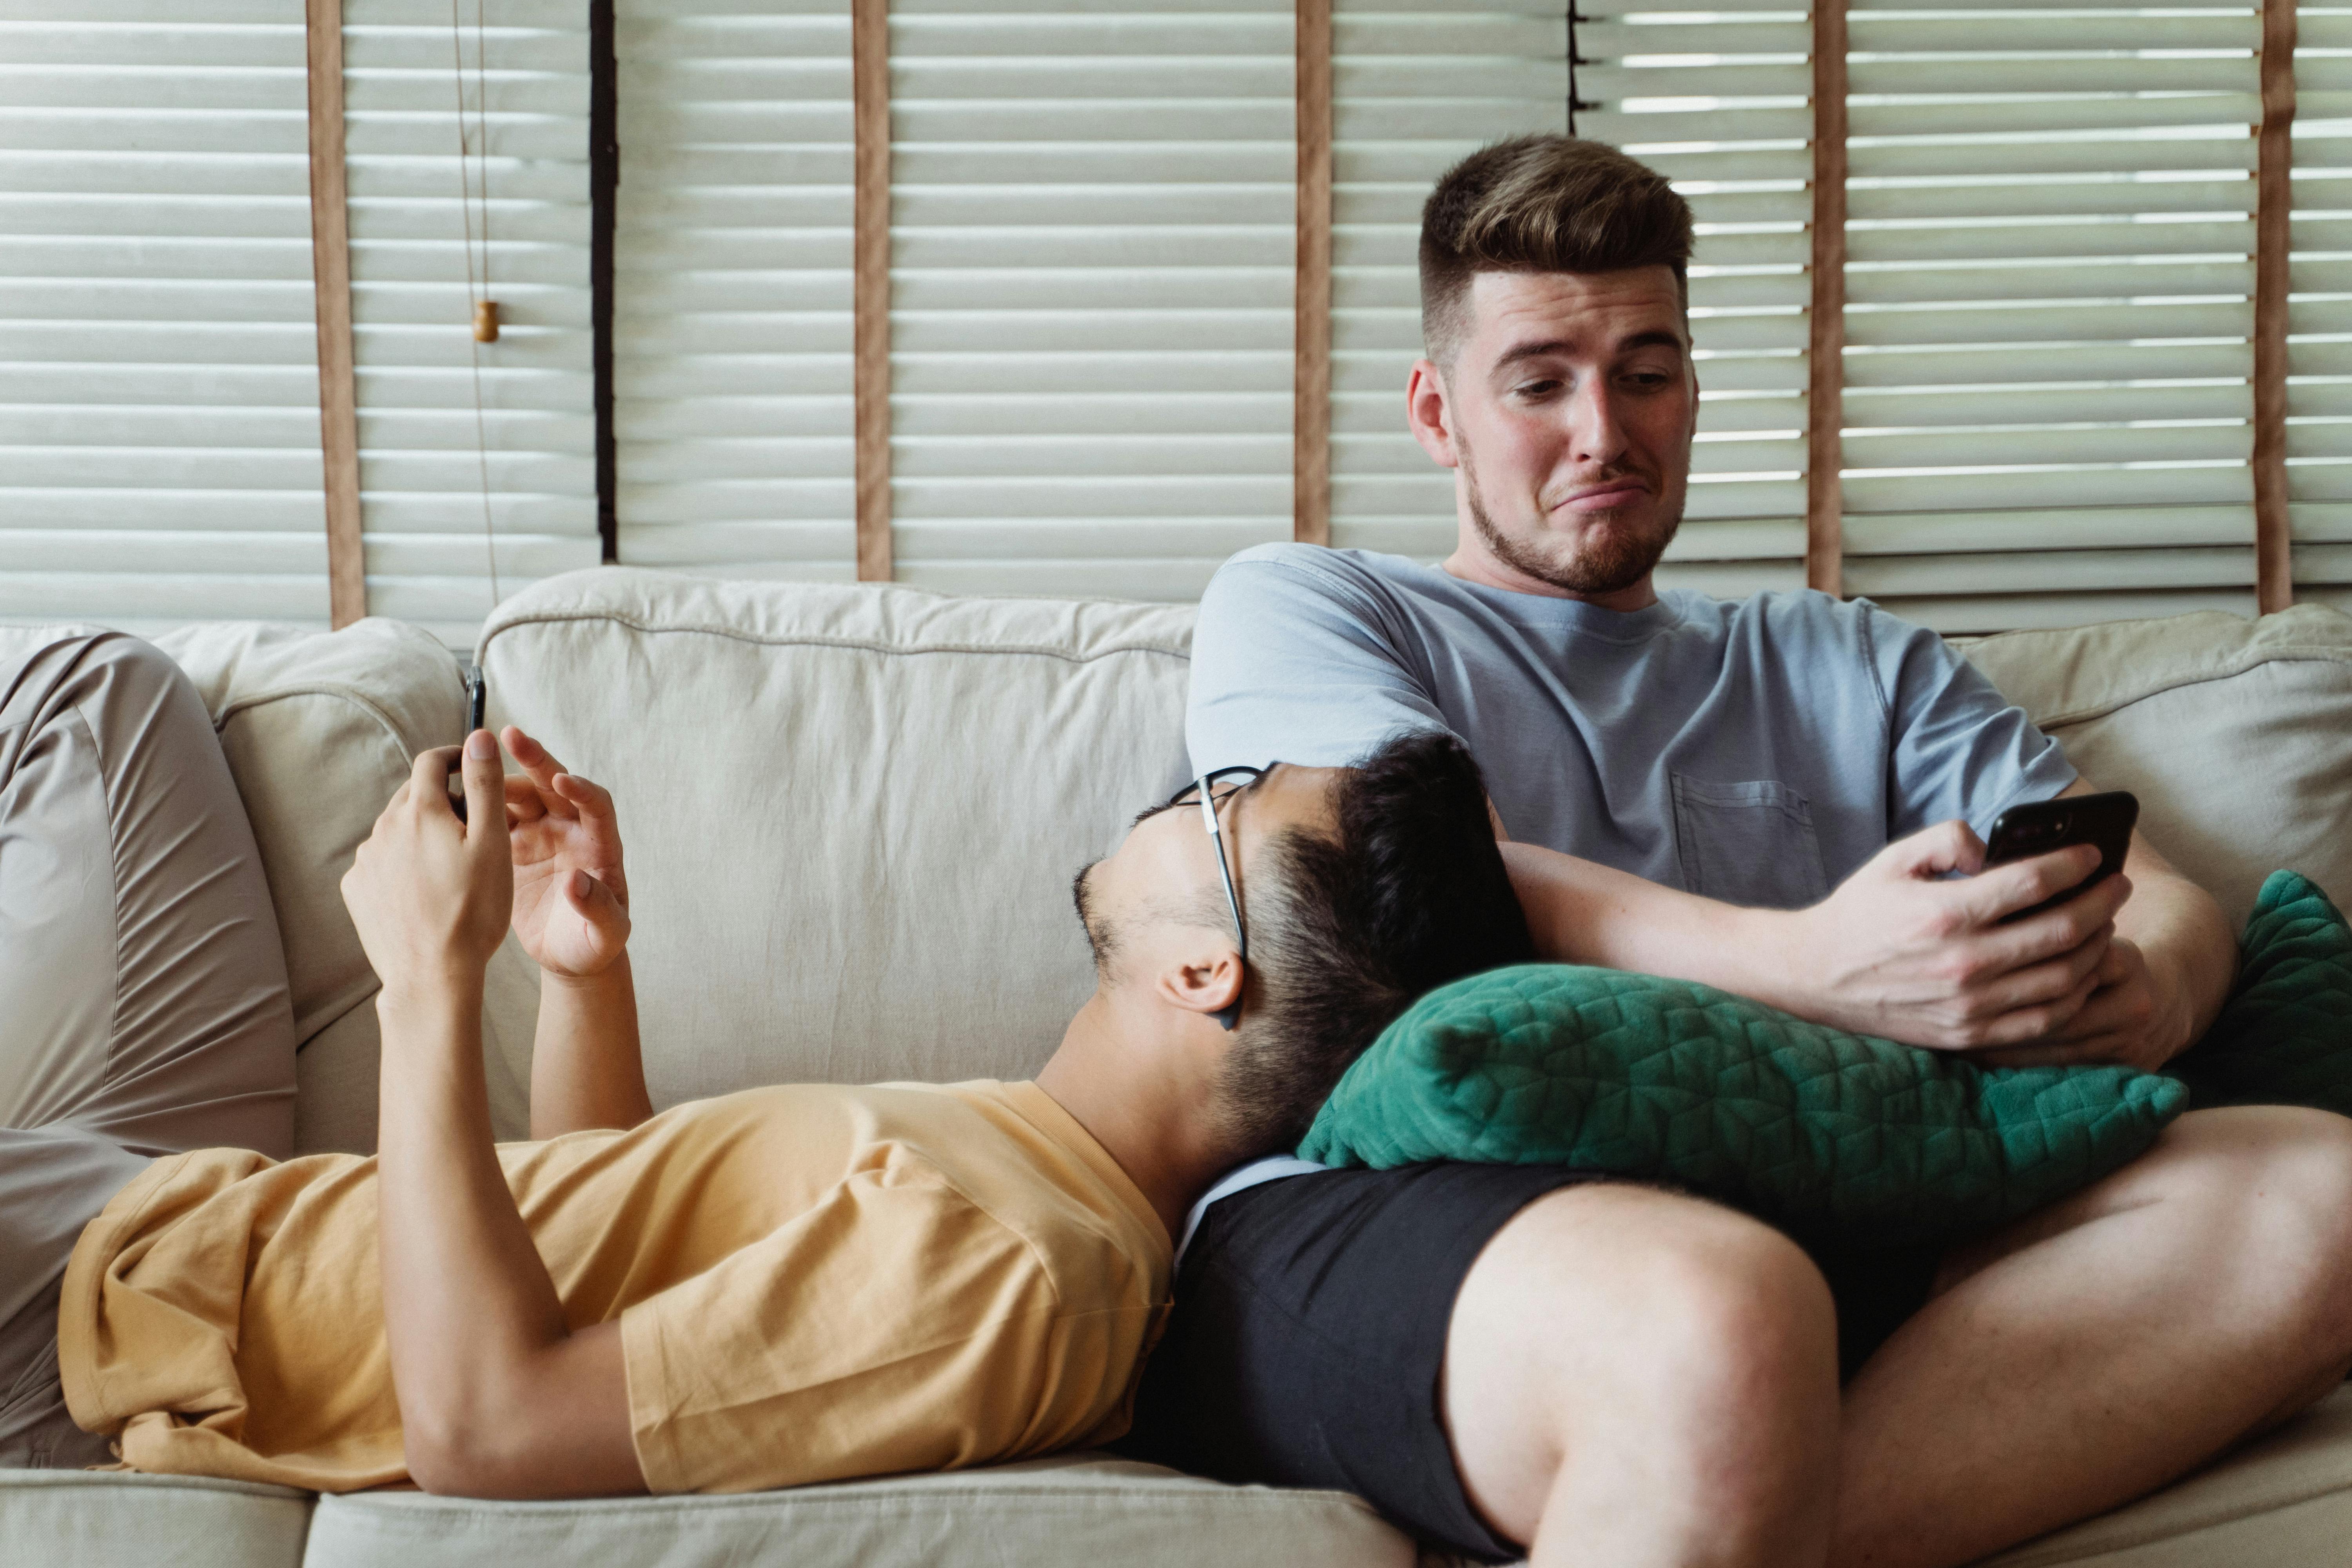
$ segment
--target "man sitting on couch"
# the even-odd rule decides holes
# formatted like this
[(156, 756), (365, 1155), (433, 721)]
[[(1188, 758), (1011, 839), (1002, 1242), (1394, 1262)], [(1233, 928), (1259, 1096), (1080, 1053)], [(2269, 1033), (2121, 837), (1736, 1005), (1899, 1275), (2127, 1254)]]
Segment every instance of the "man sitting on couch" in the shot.
[[(1405, 397), (1412, 434), (1454, 477), (1456, 549), (1441, 565), (1363, 552), (1261, 545), (1218, 572), (1197, 621), (1188, 734), (1196, 768), (1244, 758), (1277, 736), (1287, 758), (1333, 763), (1399, 727), (1462, 736), (1490, 782), (1528, 921), (1546, 957), (1698, 980), (1836, 1026), (2003, 1063), (2113, 1061), (2157, 1068), (2210, 1026), (2231, 982), (2235, 943), (2214, 902), (2138, 839), (2120, 877), (2048, 913), (2025, 912), (2094, 868), (2086, 847), (1985, 870), (1979, 837), (2006, 805), (2086, 788), (2058, 746), (1934, 635), (1863, 604), (1803, 591), (1727, 603), (1652, 583), (1682, 515), (1699, 400), (1685, 292), (1692, 214), (1661, 175), (1599, 144), (1533, 136), (1478, 152), (1440, 180), (1424, 210), (1421, 249), (1424, 339)], [(1222, 1185), (1185, 1252), (1173, 1319), (1138, 1401), (1136, 1451), (1210, 1475), (1358, 1490), (1430, 1540), (1485, 1558), (1612, 1564), (1952, 1565), (2145, 1493), (2324, 1394), (2352, 1364), (2352, 1122), (2314, 1110), (2192, 1110), (2137, 1163), (2023, 1221), (1937, 1254), (1811, 1258), (1763, 1225), (1696, 1199), (1552, 1168), (1454, 1165), (1312, 1173), (1278, 1162)]]
[[(343, 879), (344, 897), (382, 985), (381, 1153), (286, 1159), (294, 1058), (279, 941), (250, 834), (200, 698), (164, 655), (127, 637), (53, 640), (0, 679), (0, 1464), (101, 1462), (110, 1435), (129, 1467), (341, 1490), (412, 1480), (431, 1490), (512, 1498), (746, 1489), (1007, 1459), (1117, 1434), (1167, 1300), (1173, 1228), (1219, 1170), (1296, 1139), (1335, 1078), (1413, 994), (1529, 947), (1466, 752), (1444, 736), (1401, 739), (1349, 770), (1231, 769), (1147, 813), (1075, 886), (1098, 983), (1036, 1082), (765, 1088), (651, 1113), (639, 1059), (621, 846), (611, 799), (516, 729), (504, 736), (523, 773), (506, 778), (490, 732), (420, 756)], [(492, 1143), (478, 1037), (485, 966), (509, 924), (544, 972), (527, 1144)], [(464, 819), (446, 792), (452, 767), (463, 766)]]

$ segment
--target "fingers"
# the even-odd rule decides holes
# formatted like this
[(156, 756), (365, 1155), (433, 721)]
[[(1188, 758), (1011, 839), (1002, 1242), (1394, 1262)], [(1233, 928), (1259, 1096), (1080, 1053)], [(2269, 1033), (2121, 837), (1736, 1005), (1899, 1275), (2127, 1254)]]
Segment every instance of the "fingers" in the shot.
[(1969, 883), (1970, 911), (1979, 923), (1990, 924), (2006, 916), (2029, 908), (2077, 885), (2095, 871), (2102, 858), (2097, 847), (2077, 844), (2043, 855), (1984, 870)]
[(524, 774), (514, 774), (505, 777), (504, 784), (508, 818), (510, 827), (537, 820), (548, 815), (546, 805), (537, 785)]
[(2114, 958), (2112, 924), (2100, 929), (2076, 946), (2050, 960), (2010, 970), (1982, 992), (1979, 1016), (1994, 1016), (2059, 999), (2078, 989), (2087, 980), (2096, 984), (2109, 984), (2115, 976), (2109, 973)]
[(531, 781), (543, 791), (553, 792), (555, 778), (564, 771), (561, 763), (542, 745), (518, 726), (509, 724), (500, 735), (509, 752)]
[(504, 773), (498, 743), (488, 730), (473, 731), (464, 745), (463, 770), (468, 820), (467, 840), (469, 847), (482, 845), (484, 853), (494, 849), (502, 861), (507, 856), (508, 822), (504, 807)]
[[(501, 734), (509, 753), (523, 769), (536, 797), (532, 807), (518, 807), (517, 821), (535, 820), (540, 814), (570, 816), (583, 814), (610, 821), (614, 816), (610, 794), (593, 783), (569, 772), (545, 747), (517, 726), (509, 725)], [(510, 791), (509, 804), (515, 805), (519, 797)]]
[(556, 775), (553, 787), (563, 798), (578, 807), (583, 816), (611, 821), (615, 815), (610, 793), (594, 783), (577, 774), (565, 773)]
[(1904, 875), (1922, 878), (1957, 872), (1973, 875), (1981, 866), (1985, 846), (1965, 821), (1957, 819), (1923, 830), (1895, 842), (1882, 853), (1888, 857), (1893, 868)]
[(427, 815), (441, 814), (455, 821), (455, 813), (449, 804), (446, 777), (459, 758), (460, 747), (444, 746), (421, 751), (413, 762), (410, 779), (394, 796), (393, 805), (405, 805)]
[(1976, 1032), (1978, 1037), (1970, 1042), (1970, 1048), (2016, 1047), (2042, 1041), (2065, 1027), (2091, 999), (2098, 985), (2096, 975), (2087, 975), (2062, 996), (2042, 1005), (2017, 1009), (1991, 1021)]
[(628, 923), (627, 912), (609, 887), (587, 872), (574, 869), (565, 877), (563, 887), (565, 899), (591, 925), (605, 931), (625, 934)]

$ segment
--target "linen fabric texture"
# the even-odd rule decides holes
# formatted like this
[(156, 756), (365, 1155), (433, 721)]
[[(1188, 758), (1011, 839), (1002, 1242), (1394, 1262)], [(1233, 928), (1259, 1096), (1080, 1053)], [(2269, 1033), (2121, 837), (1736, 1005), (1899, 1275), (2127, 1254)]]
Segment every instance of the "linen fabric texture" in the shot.
[[(499, 1149), (509, 1184), (574, 1327), (619, 1318), (635, 1444), (646, 1485), (656, 1492), (745, 1490), (1015, 1458), (1123, 1432), (1136, 1374), (1167, 1302), (1171, 1249), (1148, 1201), (1079, 1124), (1034, 1084), (798, 1086), (752, 1090), (673, 1109), (628, 1131), (586, 1131)], [(374, 1160), (326, 1154), (284, 1162), (219, 1149), (158, 1161), (108, 1205), (74, 1250), (58, 1317), (61, 1380), (76, 1421), (118, 1436), (130, 1468), (343, 1491), (405, 1479), (378, 1276)]]
[(1244, 762), (1348, 765), (1398, 731), (1446, 730), (1470, 747), (1507, 834), (1698, 895), (1753, 907), (1798, 908), (1817, 902), (1888, 842), (1949, 818), (1966, 818), (1981, 836), (2006, 805), (2058, 795), (2077, 777), (2060, 747), (1937, 636), (1858, 601), (1846, 604), (1817, 592), (1762, 593), (1731, 603), (1670, 588), (1650, 607), (1631, 613), (1468, 583), (1402, 557), (1276, 543), (1239, 553), (1214, 576), (1199, 609), (1186, 734), (1195, 772)]

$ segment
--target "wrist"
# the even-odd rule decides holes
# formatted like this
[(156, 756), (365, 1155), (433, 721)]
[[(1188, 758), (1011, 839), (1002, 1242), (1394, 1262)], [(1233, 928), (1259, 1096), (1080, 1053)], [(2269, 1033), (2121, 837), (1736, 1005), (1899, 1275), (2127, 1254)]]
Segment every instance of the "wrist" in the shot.
[(384, 978), (375, 1001), (380, 1022), (419, 1021), (478, 1015), (483, 1002), (484, 980), (483, 971), (455, 965)]
[(1801, 958), (1808, 944), (1804, 931), (1808, 911), (1726, 906), (1727, 927), (1717, 951), (1729, 957), (1738, 984), (1722, 987), (1778, 1009), (1801, 1016), (1811, 1016), (1801, 982), (1804, 970)]
[(590, 997), (604, 995), (628, 984), (631, 970), (627, 953), (625, 949), (619, 955), (600, 969), (582, 973), (575, 973), (541, 965), (541, 990), (543, 995), (559, 993)]

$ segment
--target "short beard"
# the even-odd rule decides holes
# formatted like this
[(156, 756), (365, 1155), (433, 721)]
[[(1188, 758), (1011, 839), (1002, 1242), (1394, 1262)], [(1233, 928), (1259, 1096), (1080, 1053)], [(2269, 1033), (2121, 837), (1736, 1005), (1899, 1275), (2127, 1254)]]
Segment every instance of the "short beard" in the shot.
[[(1565, 563), (1553, 562), (1523, 542), (1507, 536), (1485, 508), (1468, 443), (1457, 430), (1454, 440), (1464, 478), (1472, 524), (1489, 551), (1506, 564), (1530, 578), (1580, 597), (1597, 598), (1622, 592), (1653, 572), (1678, 531), (1681, 514), (1678, 509), (1656, 538), (1630, 537), (1616, 529), (1606, 531), (1598, 545), (1577, 550)], [(1599, 515), (1605, 521), (1613, 521), (1606, 511)]]

